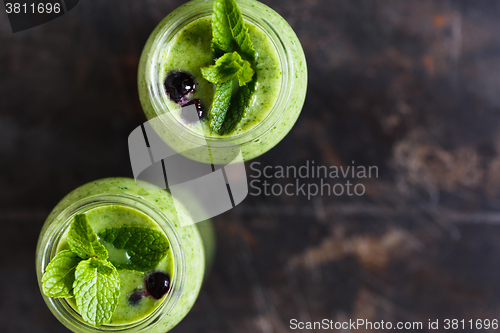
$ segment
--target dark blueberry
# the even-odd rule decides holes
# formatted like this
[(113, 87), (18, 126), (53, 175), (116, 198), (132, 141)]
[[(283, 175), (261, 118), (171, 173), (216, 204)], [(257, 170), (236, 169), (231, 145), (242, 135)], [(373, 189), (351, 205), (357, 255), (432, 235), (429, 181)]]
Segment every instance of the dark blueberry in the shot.
[[(192, 99), (182, 105), (182, 109), (181, 114), (184, 120), (185, 119), (189, 123), (197, 121), (203, 117), (204, 113), (204, 112), (203, 108), (199, 99)], [(196, 108), (196, 114), (191, 108), (187, 108), (187, 106), (194, 105)]]
[(178, 103), (183, 100), (184, 97), (195, 90), (196, 83), (191, 75), (185, 72), (170, 72), (167, 76), (164, 83), (166, 91), (169, 96), (174, 102)]
[(137, 305), (142, 298), (143, 297), (145, 296), (144, 292), (136, 291), (130, 295), (128, 300), (129, 304), (133, 305)]
[(160, 272), (153, 272), (146, 277), (146, 290), (153, 298), (158, 299), (162, 298), (168, 291), (170, 286), (170, 277), (166, 273)]

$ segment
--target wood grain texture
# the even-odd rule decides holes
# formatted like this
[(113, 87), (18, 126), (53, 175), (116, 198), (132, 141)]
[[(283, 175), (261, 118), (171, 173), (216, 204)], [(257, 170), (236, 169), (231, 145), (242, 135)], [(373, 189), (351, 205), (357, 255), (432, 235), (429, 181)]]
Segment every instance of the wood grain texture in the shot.
[[(467, 319), (500, 318), (500, 211), (500, 20), (500, 3), (492, 1), (419, 1), (269, 0), (264, 2), (282, 14), (295, 29), (304, 47), (309, 67), (309, 87), (304, 110), (290, 134), (270, 152), (256, 159), (262, 165), (302, 166), (308, 160), (320, 165), (351, 165), (378, 166), (379, 178), (362, 180), (366, 188), (365, 196), (279, 197), (249, 196), (240, 206), (214, 219), (217, 231), (218, 245), (216, 264), (191, 313), (173, 332), (249, 332), (276, 333), (289, 332), (289, 320), (343, 320), (363, 318), (374, 321), (423, 321), (448, 318)], [(185, 1), (85, 0), (65, 16), (36, 28), (12, 35), (3, 8), (0, 14), (0, 242), (0, 332), (66, 332), (44, 305), (36, 284), (34, 265), (36, 240), (46, 215), (65, 194), (88, 181), (108, 176), (131, 176), (127, 147), (128, 133), (145, 120), (137, 96), (136, 73), (141, 50), (150, 32), (164, 16)], [(276, 179), (271, 182), (284, 184), (287, 179)]]

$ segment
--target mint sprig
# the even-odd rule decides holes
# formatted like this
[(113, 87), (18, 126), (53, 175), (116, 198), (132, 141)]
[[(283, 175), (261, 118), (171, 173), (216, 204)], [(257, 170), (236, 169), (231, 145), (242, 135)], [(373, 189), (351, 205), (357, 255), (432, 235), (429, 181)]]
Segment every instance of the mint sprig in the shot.
[(211, 45), (216, 56), (219, 57), (226, 53), (234, 51), (234, 46), (238, 47), (240, 52), (251, 60), (255, 60), (256, 54), (255, 50), (249, 36), (248, 30), (244, 23), (241, 12), (236, 3), (235, 0), (216, 0), (213, 7), (212, 28), (213, 37)]
[(108, 253), (105, 247), (99, 243), (97, 237), (89, 223), (86, 214), (77, 214), (71, 224), (67, 239), (70, 249), (59, 252), (49, 263), (42, 277), (42, 287), (44, 294), (50, 297), (75, 297), (76, 303), (82, 317), (87, 323), (97, 327), (110, 320), (117, 305), (120, 291), (120, 279), (116, 269), (107, 259)]
[(111, 255), (109, 259), (116, 268), (134, 270), (145, 272), (153, 270), (166, 256), (170, 246), (168, 240), (162, 232), (146, 227), (120, 227), (107, 229), (99, 233), (99, 238), (110, 244), (116, 249), (125, 249), (128, 259), (127, 263), (123, 263), (114, 259)]
[[(212, 28), (213, 38), (211, 43), (214, 54), (218, 58), (215, 64), (201, 69), (203, 75), (206, 80), (215, 84), (215, 92), (213, 102), (209, 114), (209, 124), (212, 131), (221, 135), (228, 134), (234, 130), (243, 117), (255, 90), (256, 84), (255, 72), (250, 64), (256, 60), (256, 53), (251, 41), (240, 10), (234, 0), (216, 0), (213, 7)], [(237, 79), (238, 85), (233, 83)]]

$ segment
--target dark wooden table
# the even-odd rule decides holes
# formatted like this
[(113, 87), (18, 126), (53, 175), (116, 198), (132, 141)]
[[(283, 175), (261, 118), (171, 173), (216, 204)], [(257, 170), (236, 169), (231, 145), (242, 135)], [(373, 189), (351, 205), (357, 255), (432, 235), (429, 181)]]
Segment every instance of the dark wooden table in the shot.
[[(289, 135), (269, 153), (254, 160), (262, 165), (302, 166), (309, 160), (320, 166), (349, 165), (378, 166), (378, 178), (355, 180), (367, 187), (365, 196), (317, 196), (309, 200), (303, 196), (250, 196), (237, 208), (214, 219), (219, 244), (214, 268), (191, 313), (172, 332), (277, 332), (291, 332), (289, 320), (313, 321), (327, 318), (336, 321), (363, 319), (374, 321), (431, 321), (448, 319), (500, 319), (500, 1), (428, 1), (266, 0), (267, 4), (279, 12), (290, 22), (304, 46), (309, 68), (309, 88), (303, 113)], [(47, 214), (66, 193), (90, 180), (111, 176), (131, 176), (127, 144), (128, 133), (145, 120), (137, 97), (136, 74), (140, 52), (150, 32), (164, 16), (185, 1), (84, 0), (67, 15), (39, 27), (13, 34), (2, 6), (0, 18), (0, 332), (66, 332), (44, 305), (36, 282), (34, 264), (36, 239)], [(270, 182), (284, 184), (288, 179), (274, 179)], [(310, 179), (305, 182), (319, 184), (320, 179)]]

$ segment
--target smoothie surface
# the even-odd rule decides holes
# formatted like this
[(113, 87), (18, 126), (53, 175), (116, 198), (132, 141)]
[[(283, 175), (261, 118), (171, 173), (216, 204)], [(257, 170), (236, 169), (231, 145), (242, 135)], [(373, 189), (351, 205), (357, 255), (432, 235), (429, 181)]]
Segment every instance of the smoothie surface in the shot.
[[(129, 270), (118, 270), (120, 278), (120, 294), (117, 307), (108, 325), (120, 325), (133, 323), (147, 316), (155, 310), (166, 296), (165, 294), (162, 299), (157, 300), (150, 296), (144, 297), (136, 304), (133, 305), (129, 303), (129, 298), (132, 293), (145, 290), (144, 281), (149, 272), (141, 272)], [(107, 229), (127, 226), (144, 227), (162, 231), (153, 220), (146, 215), (134, 209), (123, 206), (114, 205), (95, 208), (86, 212), (90, 225), (96, 234)], [(169, 248), (167, 255), (158, 265), (155, 270), (167, 273), (170, 277), (172, 282), (173, 266), (173, 257), (171, 249)], [(127, 257), (125, 250), (115, 249), (110, 245), (100, 240), (107, 249), (109, 254), (109, 258), (114, 260), (123, 262)], [(58, 248), (58, 252), (69, 249), (67, 241), (67, 234), (65, 234), (62, 239)], [(68, 301), (74, 308), (78, 310), (74, 298), (69, 298)]]
[[(214, 64), (214, 55), (211, 48), (212, 32), (212, 16), (198, 19), (190, 23), (174, 36), (163, 57), (163, 68), (164, 76), (173, 71), (183, 71), (192, 75), (197, 83), (196, 91), (189, 97), (192, 99), (199, 98), (206, 115), (212, 104), (214, 92), (214, 85), (203, 78), (200, 67), (207, 67)], [(247, 21), (244, 21), (249, 32), (250, 38), (257, 53), (257, 58), (253, 66), (257, 80), (256, 88), (249, 106), (246, 110), (244, 117), (232, 133), (223, 136), (232, 136), (244, 133), (252, 128), (265, 118), (276, 102), (281, 84), (281, 69), (278, 54), (272, 42), (261, 29)], [(210, 131), (207, 118), (193, 123), (187, 123), (181, 116), (181, 107), (168, 98), (168, 108), (178, 120), (194, 131), (207, 136), (221, 136)]]

